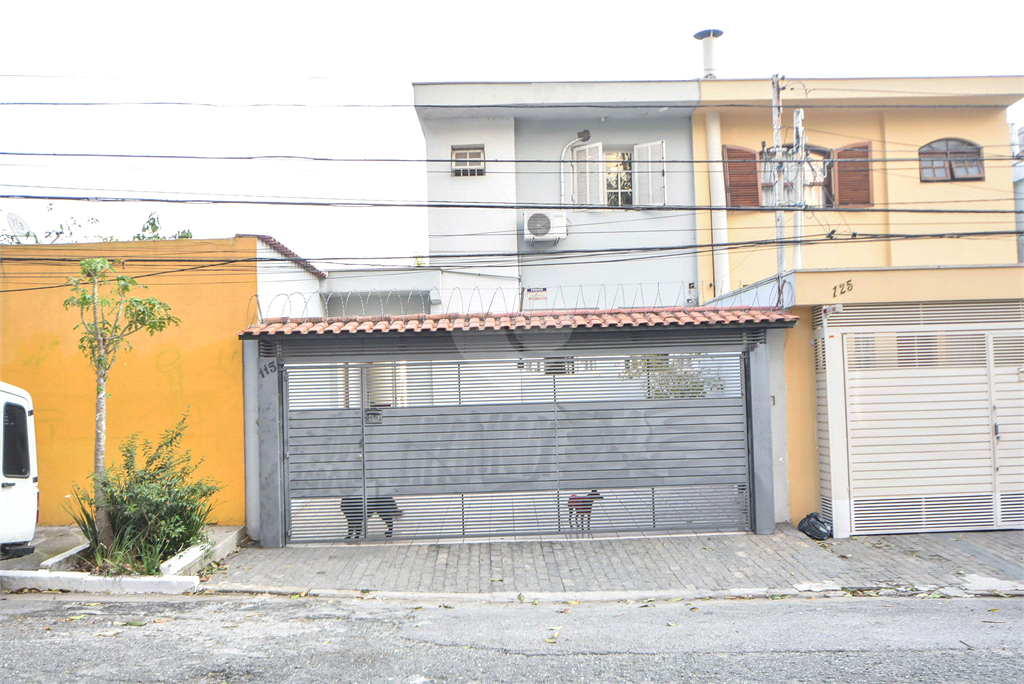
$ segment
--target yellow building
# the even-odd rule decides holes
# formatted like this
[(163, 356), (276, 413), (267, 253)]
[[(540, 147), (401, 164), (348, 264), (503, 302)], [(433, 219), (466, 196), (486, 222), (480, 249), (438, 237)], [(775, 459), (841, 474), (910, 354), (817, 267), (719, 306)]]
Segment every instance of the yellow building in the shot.
[[(95, 408), (94, 373), (79, 348), (78, 310), (66, 311), (61, 304), (68, 295), (67, 278), (78, 273), (78, 260), (103, 257), (115, 263), (118, 273), (132, 276), (147, 287), (139, 296), (152, 296), (168, 303), (182, 323), (152, 337), (142, 334), (129, 338), (135, 350), (121, 355), (110, 375), (107, 442), (108, 464), (116, 460), (120, 441), (136, 431), (153, 441), (187, 410), (191, 416), (184, 446), (205, 460), (200, 471), (223, 484), (213, 516), (221, 524), (245, 523), (245, 491), (242, 351), (236, 332), (258, 319), (256, 293), (264, 305), (282, 309), (293, 293), (317, 292), (323, 274), (272, 239), (255, 235), (216, 240), (181, 240), (0, 247), (0, 380), (29, 390), (34, 400), (40, 485), (40, 525), (69, 524), (63, 505), (74, 484), (87, 485), (92, 468)], [(298, 294), (305, 307), (306, 295)]]
[[(778, 462), (785, 465), (789, 491), (789, 515), (794, 522), (818, 509), (834, 521), (836, 536), (861, 533), (1024, 526), (1024, 275), (1016, 247), (1011, 151), (1005, 108), (1024, 97), (1024, 77), (785, 80), (781, 81), (783, 144), (794, 144), (795, 110), (802, 110), (808, 158), (802, 229), (794, 226), (795, 211), (785, 212), (785, 262), (780, 276), (777, 256), (772, 165), (764, 164), (773, 145), (771, 81), (703, 79), (700, 106), (693, 119), (695, 157), (707, 152), (707, 170), (695, 169), (696, 204), (722, 207), (698, 217), (698, 244), (747, 243), (701, 255), (703, 302), (787, 307), (801, 319), (786, 335), (785, 374), (775, 391), (784, 398), (785, 430), (773, 431)], [(786, 201), (795, 202), (794, 190), (783, 179)], [(938, 236), (951, 233), (971, 233), (956, 239)]]

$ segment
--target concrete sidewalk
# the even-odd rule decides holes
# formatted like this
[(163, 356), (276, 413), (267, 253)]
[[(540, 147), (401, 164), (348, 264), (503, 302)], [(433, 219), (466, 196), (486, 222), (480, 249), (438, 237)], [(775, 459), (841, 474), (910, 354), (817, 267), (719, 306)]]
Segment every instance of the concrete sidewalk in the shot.
[(356, 591), (485, 595), (506, 599), (520, 592), (539, 594), (662, 595), (673, 592), (688, 596), (759, 595), (861, 588), (901, 593), (944, 589), (949, 596), (975, 592), (1024, 592), (1024, 531), (871, 536), (818, 543), (785, 523), (771, 537), (748, 534), (688, 535), (626, 539), (459, 543), (303, 544), (280, 549), (244, 548), (227, 559), (227, 566), (205, 585), (207, 591), (267, 591), (329, 595), (334, 592)]

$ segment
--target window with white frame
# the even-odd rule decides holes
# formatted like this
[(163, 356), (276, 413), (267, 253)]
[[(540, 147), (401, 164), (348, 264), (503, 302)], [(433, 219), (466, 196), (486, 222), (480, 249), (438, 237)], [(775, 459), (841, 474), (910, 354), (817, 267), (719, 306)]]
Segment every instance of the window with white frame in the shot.
[(627, 147), (607, 146), (600, 142), (577, 146), (572, 151), (572, 203), (581, 206), (608, 206), (612, 207), (631, 206), (663, 206), (667, 203), (666, 184), (666, 158), (664, 141), (656, 141)]
[(453, 145), (451, 155), (451, 166), (452, 176), (462, 177), (467, 176), (481, 176), (485, 174), (485, 157), (483, 145)]

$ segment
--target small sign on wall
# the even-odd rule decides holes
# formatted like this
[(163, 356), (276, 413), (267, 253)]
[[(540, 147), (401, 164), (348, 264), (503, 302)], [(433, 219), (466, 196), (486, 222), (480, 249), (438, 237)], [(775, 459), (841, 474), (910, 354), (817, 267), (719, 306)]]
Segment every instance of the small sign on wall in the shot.
[(525, 292), (527, 301), (546, 301), (548, 297), (547, 287), (540, 287), (538, 288), (526, 288)]

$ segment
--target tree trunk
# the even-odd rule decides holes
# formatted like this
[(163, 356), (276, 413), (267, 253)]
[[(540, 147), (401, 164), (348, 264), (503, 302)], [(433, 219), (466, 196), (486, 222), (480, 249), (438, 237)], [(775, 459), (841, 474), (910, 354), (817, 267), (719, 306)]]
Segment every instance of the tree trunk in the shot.
[(113, 532), (109, 521), (105, 493), (103, 485), (106, 473), (105, 458), (107, 379), (105, 373), (97, 373), (96, 420), (94, 459), (94, 492), (96, 512), (96, 524), (100, 540), (109, 552), (113, 541)]

